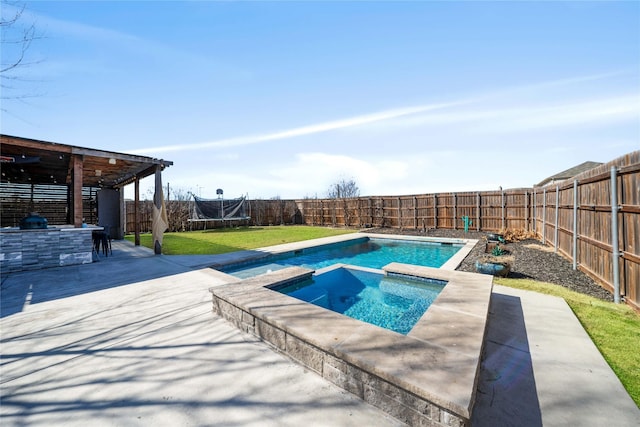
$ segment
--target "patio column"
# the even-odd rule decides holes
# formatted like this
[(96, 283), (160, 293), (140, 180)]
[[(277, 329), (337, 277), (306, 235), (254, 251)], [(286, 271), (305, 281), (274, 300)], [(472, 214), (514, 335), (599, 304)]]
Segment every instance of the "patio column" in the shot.
[(134, 192), (135, 192), (134, 199), (134, 228), (135, 242), (135, 246), (140, 246), (140, 211), (139, 207), (140, 201), (140, 180), (137, 175), (135, 179)]
[(83, 155), (72, 155), (73, 168), (72, 175), (73, 180), (72, 187), (73, 185), (72, 194), (73, 204), (72, 209), (73, 213), (72, 218), (74, 227), (78, 228), (82, 227), (83, 219), (83, 203), (82, 198), (83, 176)]

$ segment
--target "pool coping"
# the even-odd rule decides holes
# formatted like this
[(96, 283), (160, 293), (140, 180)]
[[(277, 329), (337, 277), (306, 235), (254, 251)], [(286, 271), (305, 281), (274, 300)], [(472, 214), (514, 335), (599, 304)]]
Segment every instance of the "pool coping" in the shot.
[(211, 288), (214, 311), (245, 332), (252, 334), (326, 379), (408, 424), (468, 425), (474, 405), (492, 287), (492, 276), (396, 263), (383, 267), (384, 272), (444, 280), (448, 283), (430, 307), (406, 336), (353, 319), (280, 293), (269, 288), (294, 280), (309, 278), (314, 271), (300, 267), (293, 267)]

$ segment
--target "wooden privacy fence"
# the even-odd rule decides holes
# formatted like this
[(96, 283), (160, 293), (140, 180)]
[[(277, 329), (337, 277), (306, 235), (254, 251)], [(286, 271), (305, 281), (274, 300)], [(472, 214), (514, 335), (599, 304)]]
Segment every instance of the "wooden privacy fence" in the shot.
[[(19, 225), (20, 220), (32, 212), (36, 212), (47, 219), (50, 225), (69, 224), (71, 220), (67, 200), (69, 192), (69, 187), (65, 185), (21, 184), (1, 182), (0, 187), (0, 204), (1, 208), (0, 227), (15, 227)], [(97, 220), (96, 203), (97, 188), (89, 187), (82, 187), (83, 217), (87, 223), (93, 223)]]
[(574, 266), (588, 274), (616, 295), (622, 295), (635, 309), (640, 309), (640, 151), (636, 151), (563, 182), (536, 190), (533, 199), (534, 229), (541, 240), (572, 261)]
[(484, 231), (497, 231), (509, 228), (531, 230), (532, 220), (530, 213), (530, 203), (533, 193), (533, 189), (515, 189), (504, 191), (449, 193), (441, 193), (405, 196), (380, 196), (343, 199), (306, 199), (297, 201), (298, 208), (301, 212), (305, 224), (312, 225), (359, 227), (386, 227), (404, 229), (430, 229), (434, 228), (457, 229), (464, 229), (466, 225), (469, 230)]

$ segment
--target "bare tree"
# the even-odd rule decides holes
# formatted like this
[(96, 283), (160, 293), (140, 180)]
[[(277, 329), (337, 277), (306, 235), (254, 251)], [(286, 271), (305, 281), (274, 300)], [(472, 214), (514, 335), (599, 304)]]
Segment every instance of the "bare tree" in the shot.
[(278, 194), (277, 196), (273, 196), (271, 200), (275, 201), (274, 218), (274, 224), (278, 224), (283, 225), (284, 223), (284, 212), (283, 210), (284, 206), (284, 202)]
[(343, 177), (342, 177), (330, 186), (327, 192), (327, 198), (349, 198), (358, 197), (360, 193), (359, 187), (353, 178), (347, 180)]
[(167, 183), (165, 199), (166, 203), (167, 215), (169, 222), (169, 231), (186, 231), (189, 217), (190, 215), (189, 209), (190, 205), (190, 192), (181, 188), (171, 188)]
[(251, 205), (251, 209), (253, 220), (254, 225), (259, 226), (265, 225), (264, 224), (266, 216), (266, 201), (262, 199), (258, 198), (254, 198), (254, 199), (250, 201)]
[[(20, 93), (15, 82), (26, 80), (22, 71), (26, 67), (36, 63), (27, 60), (27, 53), (33, 41), (42, 38), (36, 31), (35, 23), (26, 22), (25, 13), (25, 5), (21, 3), (1, 0), (0, 23), (2, 58), (0, 66), (0, 85), (2, 92), (0, 99), (4, 100), (13, 99), (21, 99), (33, 96), (25, 93)], [(1, 107), (2, 111), (6, 111), (6, 107)]]
[[(343, 177), (341, 177), (338, 181), (330, 186), (327, 193), (327, 197), (333, 199), (342, 199), (340, 204), (341, 206), (343, 220), (346, 227), (350, 226), (352, 218), (351, 211), (348, 203), (346, 199), (359, 197), (360, 193), (359, 187), (353, 178), (348, 180)], [(332, 220), (333, 225), (335, 226), (337, 221), (336, 212), (338, 200), (333, 201)]]

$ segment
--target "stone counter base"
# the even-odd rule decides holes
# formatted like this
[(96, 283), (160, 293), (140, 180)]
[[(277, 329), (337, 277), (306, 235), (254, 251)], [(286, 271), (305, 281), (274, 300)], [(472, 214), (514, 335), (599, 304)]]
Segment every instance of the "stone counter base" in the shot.
[(61, 229), (53, 228), (38, 230), (13, 230), (0, 232), (0, 270), (5, 273), (29, 270), (34, 270), (61, 266), (92, 263), (92, 233), (90, 229)]

